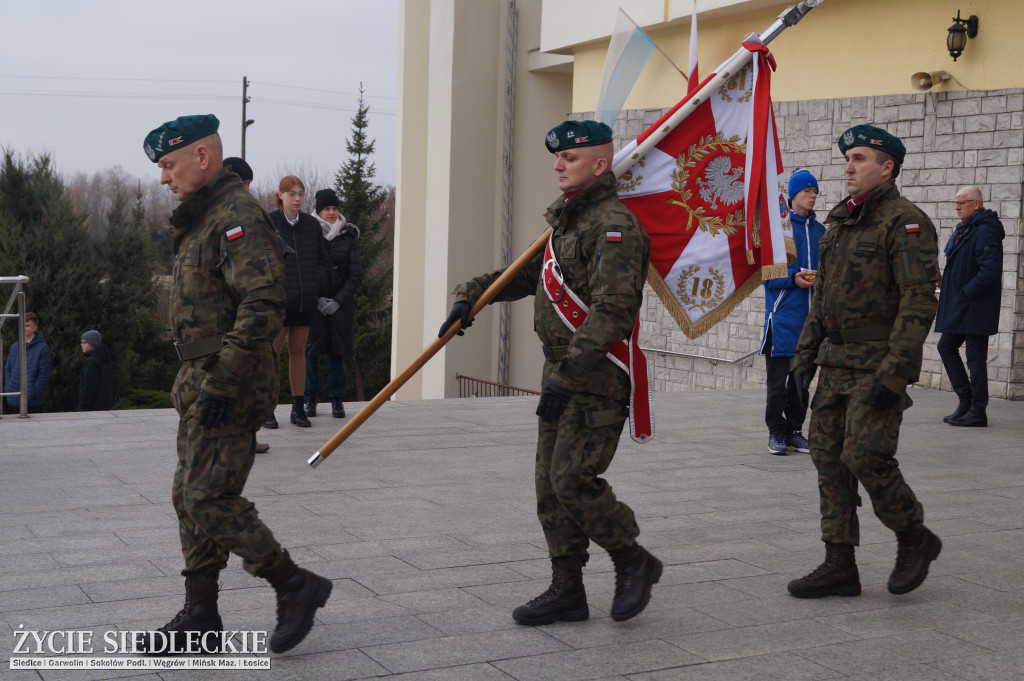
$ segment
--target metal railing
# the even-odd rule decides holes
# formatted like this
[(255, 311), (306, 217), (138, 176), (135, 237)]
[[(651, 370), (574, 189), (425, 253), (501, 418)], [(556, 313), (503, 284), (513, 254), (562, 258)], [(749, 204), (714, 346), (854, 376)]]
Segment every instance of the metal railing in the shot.
[(496, 382), (455, 374), (459, 384), (459, 398), (476, 397), (498, 397), (540, 395), (540, 392)]
[(758, 350), (754, 350), (734, 359), (730, 359), (710, 356), (659, 349), (645, 347), (641, 347), (641, 351), (667, 355), (678, 356), (690, 358), (708, 360), (713, 366), (719, 363), (728, 364), (735, 364), (755, 355), (758, 354)]
[[(8, 318), (15, 318), (19, 320), (18, 341), (19, 375), (19, 392), (5, 392), (4, 387), (4, 377), (0, 373), (0, 416), (2, 416), (6, 396), (19, 396), (19, 417), (28, 418), (27, 371), (25, 327), (25, 294), (22, 287), (30, 280), (28, 276), (20, 275), (11, 277), (0, 277), (0, 286), (12, 283), (14, 287), (0, 315), (0, 331)], [(2, 336), (0, 336), (0, 366), (6, 366), (3, 348)], [(17, 303), (18, 312), (12, 314), (11, 309)]]

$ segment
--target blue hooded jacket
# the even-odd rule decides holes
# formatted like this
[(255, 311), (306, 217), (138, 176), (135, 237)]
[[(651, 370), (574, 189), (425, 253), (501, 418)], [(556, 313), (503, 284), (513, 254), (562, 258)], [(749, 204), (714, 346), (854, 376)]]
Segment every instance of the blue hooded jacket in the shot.
[(818, 243), (826, 228), (815, 219), (813, 210), (807, 217), (790, 212), (797, 258), (788, 266), (788, 276), (768, 280), (763, 283), (765, 294), (765, 315), (760, 354), (765, 354), (764, 343), (770, 323), (772, 330), (772, 341), (771, 354), (775, 357), (791, 357), (795, 355), (797, 342), (809, 312), (813, 288), (802, 289), (793, 283), (793, 276), (803, 268), (817, 271), (820, 253)]
[[(38, 329), (26, 346), (27, 401), (30, 408), (37, 408), (45, 406), (45, 389), (50, 377), (51, 369), (50, 350), (42, 334)], [(19, 353), (19, 345), (16, 341), (9, 349), (4, 372), (4, 388), (2, 392), (15, 392), (20, 390)], [(20, 408), (20, 395), (6, 397), (7, 404), (16, 408)]]

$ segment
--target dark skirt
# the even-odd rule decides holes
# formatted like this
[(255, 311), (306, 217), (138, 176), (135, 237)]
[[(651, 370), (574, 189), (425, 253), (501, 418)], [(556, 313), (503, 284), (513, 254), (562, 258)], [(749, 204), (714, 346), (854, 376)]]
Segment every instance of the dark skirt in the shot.
[(283, 324), (284, 327), (306, 327), (311, 326), (314, 311), (294, 311), (286, 310), (286, 312)]

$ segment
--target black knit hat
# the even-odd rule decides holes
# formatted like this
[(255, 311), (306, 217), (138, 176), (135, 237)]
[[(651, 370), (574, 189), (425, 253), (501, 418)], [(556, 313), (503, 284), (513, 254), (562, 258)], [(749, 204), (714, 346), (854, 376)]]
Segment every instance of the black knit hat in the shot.
[(254, 177), (253, 171), (247, 162), (243, 159), (239, 157), (228, 157), (223, 160), (223, 165), (230, 168), (234, 172), (244, 181), (252, 181)]
[(327, 188), (316, 192), (315, 197), (315, 212), (320, 213), (324, 208), (332, 206), (340, 208), (340, 202), (338, 197), (333, 189)]

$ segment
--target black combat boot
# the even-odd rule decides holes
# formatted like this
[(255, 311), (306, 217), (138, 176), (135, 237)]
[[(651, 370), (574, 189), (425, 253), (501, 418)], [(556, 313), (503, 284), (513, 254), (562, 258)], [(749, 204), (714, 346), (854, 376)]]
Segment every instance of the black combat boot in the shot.
[(281, 564), (271, 572), (261, 575), (269, 581), (276, 591), (277, 599), (277, 626), (270, 640), (270, 651), (280, 654), (287, 651), (299, 644), (311, 630), (316, 609), (325, 606), (334, 584), (329, 580), (297, 566), (285, 550)]
[(958, 418), (952, 418), (947, 422), (949, 425), (963, 427), (987, 427), (986, 405), (981, 405), (973, 404), (967, 412)]
[(311, 423), (304, 412), (304, 399), (302, 396), (296, 397), (293, 396), (292, 401), (292, 409), (290, 419), (292, 424), (302, 427), (310, 427)]
[(789, 594), (802, 598), (819, 598), (831, 595), (846, 596), (858, 596), (861, 592), (861, 585), (859, 579), (859, 572), (855, 562), (855, 546), (848, 544), (825, 542), (826, 554), (824, 562), (812, 572), (804, 577), (790, 581), (788, 585)]
[(914, 530), (896, 532), (898, 544), (898, 552), (895, 566), (888, 581), (888, 590), (896, 595), (908, 593), (921, 585), (927, 576), (930, 563), (938, 557), (942, 547), (940, 539), (924, 526)]
[(317, 399), (306, 399), (305, 401), (304, 412), (306, 417), (311, 418), (316, 416)]
[(639, 614), (648, 604), (653, 585), (659, 581), (663, 568), (661, 561), (656, 558), (638, 544), (634, 542), (630, 547), (609, 552), (616, 570), (616, 586), (611, 611), (613, 621), (625, 621)]
[(513, 619), (518, 624), (535, 626), (542, 625), (561, 620), (570, 621), (581, 621), (589, 618), (589, 609), (582, 577), (582, 562), (577, 556), (552, 558), (552, 583), (545, 592), (523, 605), (517, 607), (513, 612)]
[(341, 400), (332, 400), (332, 416), (335, 418), (343, 418), (346, 416), (343, 404)]
[(154, 632), (141, 633), (136, 636), (136, 648), (145, 653), (155, 655), (190, 653), (194, 654), (219, 652), (222, 644), (223, 624), (217, 607), (218, 587), (216, 575), (204, 575), (199, 579), (186, 573), (184, 607), (166, 624)]
[(951, 420), (958, 419), (966, 414), (970, 410), (972, 402), (970, 398), (960, 398), (958, 406), (954, 412), (944, 417), (943, 421), (948, 424)]
[(279, 425), (275, 415), (276, 414), (272, 413), (265, 423), (263, 427), (267, 429), (278, 429)]

